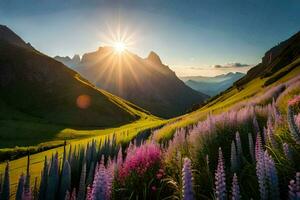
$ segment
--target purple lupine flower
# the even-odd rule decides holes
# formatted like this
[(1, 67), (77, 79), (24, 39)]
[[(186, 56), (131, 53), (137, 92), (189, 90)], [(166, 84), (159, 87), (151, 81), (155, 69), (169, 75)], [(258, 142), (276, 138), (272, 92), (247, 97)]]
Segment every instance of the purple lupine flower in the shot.
[(231, 155), (230, 159), (231, 163), (231, 171), (233, 172), (237, 172), (238, 168), (239, 168), (237, 155), (236, 147), (234, 141), (232, 141), (231, 146)]
[(236, 174), (237, 173), (234, 173), (232, 183), (232, 190), (231, 188), (232, 192), (232, 200), (239, 200), (241, 199), (240, 190), (237, 177)]
[(62, 172), (61, 173), (61, 177), (59, 191), (59, 199), (64, 199), (65, 196), (67, 191), (69, 191), (71, 188), (71, 168), (67, 159), (65, 159), (63, 166)]
[(86, 184), (85, 186), (86, 180), (86, 163), (87, 162), (83, 161), (84, 163), (82, 167), (80, 179), (77, 198), (79, 200), (84, 200), (85, 198), (85, 194)]
[(52, 156), (52, 159), (50, 168), (49, 173), (47, 178), (47, 182), (46, 199), (55, 199), (56, 194), (59, 181), (59, 176), (58, 172), (59, 168), (58, 153), (56, 153), (55, 156)]
[(33, 190), (33, 191), (32, 195), (34, 200), (37, 200), (38, 198), (38, 177), (35, 177), (34, 185)]
[(294, 161), (292, 159), (293, 157), (292, 152), (288, 144), (287, 143), (283, 143), (283, 151), (286, 157), (289, 161)]
[(277, 172), (275, 166), (275, 164), (272, 158), (268, 153), (267, 150), (265, 152), (260, 154), (259, 159), (256, 164), (256, 172), (258, 179), (260, 195), (262, 200), (269, 199), (279, 199), (279, 195), (278, 180)]
[(24, 189), (25, 177), (23, 173), (20, 175), (20, 177), (18, 183), (16, 195), (16, 200), (22, 200), (23, 191)]
[(226, 199), (226, 181), (225, 168), (224, 164), (222, 151), (220, 147), (219, 148), (218, 164), (217, 167), (215, 174), (215, 193), (216, 197), (218, 200), (222, 200)]
[(113, 173), (110, 169), (104, 168), (106, 167), (102, 164), (101, 164), (97, 166), (96, 169), (94, 180), (92, 188), (92, 199), (95, 200), (108, 200), (111, 198), (111, 194), (113, 177)]
[(260, 130), (256, 116), (255, 114), (253, 117), (253, 123), (254, 133), (257, 134), (261, 131)]
[(274, 117), (275, 125), (276, 126), (282, 122), (282, 118), (280, 114), (280, 113), (277, 108), (276, 105), (275, 99), (273, 97), (272, 106), (272, 112)]
[(260, 134), (258, 133), (256, 138), (255, 151), (255, 157), (256, 161), (259, 161), (261, 155), (263, 151), (262, 143)]
[(9, 169), (10, 169), (8, 161), (7, 164), (5, 168), (4, 180), (3, 183), (1, 195), (0, 197), (1, 197), (0, 199), (3, 200), (9, 200), (10, 194), (10, 174)]
[(272, 158), (268, 153), (266, 150), (264, 154), (265, 160), (265, 167), (266, 175), (268, 183), (269, 194), (270, 198), (275, 200), (280, 198), (279, 196), (279, 192), (277, 171), (275, 167), (275, 164)]
[(184, 161), (182, 172), (183, 192), (183, 200), (192, 200), (194, 199), (193, 186), (193, 179), (191, 167), (191, 160), (189, 158), (185, 158)]
[(66, 193), (65, 200), (70, 200), (70, 192), (68, 190)]
[(288, 108), (287, 119), (289, 128), (291, 135), (298, 145), (299, 143), (300, 145), (300, 131), (297, 125), (296, 124), (294, 116), (294, 113), (291, 105), (289, 105)]
[(267, 123), (267, 134), (268, 140), (271, 145), (273, 148), (277, 148), (278, 146), (275, 140), (274, 135), (274, 128), (272, 123), (271, 116), (269, 115)]
[(288, 187), (289, 189), (289, 200), (299, 200), (300, 198), (300, 172), (297, 172), (296, 175), (296, 182), (295, 180), (291, 180)]
[(268, 135), (267, 131), (268, 132), (266, 127), (264, 127), (263, 130), (263, 136), (262, 141), (263, 143), (262, 144), (266, 145), (268, 141), (268, 137), (267, 133)]
[(251, 133), (248, 133), (248, 138), (249, 146), (249, 150), (251, 157), (254, 162), (255, 159), (255, 152), (254, 147), (253, 138)]
[(242, 163), (242, 158), (243, 154), (242, 149), (241, 141), (239, 132), (237, 130), (235, 137), (236, 143), (237, 157), (238, 165), (239, 167)]
[[(266, 181), (266, 177), (265, 162), (265, 158), (263, 153), (261, 149), (257, 148), (256, 153), (256, 174), (258, 179), (259, 187), (260, 196), (261, 200), (266, 200), (268, 199), (268, 195)], [(260, 138), (257, 138), (257, 142), (259, 140)]]

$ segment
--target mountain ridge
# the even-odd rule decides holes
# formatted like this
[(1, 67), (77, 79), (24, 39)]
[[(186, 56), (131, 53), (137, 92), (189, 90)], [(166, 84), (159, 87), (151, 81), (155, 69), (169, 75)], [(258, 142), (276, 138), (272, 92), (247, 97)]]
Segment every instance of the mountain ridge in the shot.
[(257, 65), (248, 71), (246, 75), (241, 79), (234, 84), (238, 87), (241, 88), (250, 80), (258, 77), (262, 78), (269, 77), (279, 70), (279, 69), (296, 60), (300, 55), (300, 31), (299, 31), (293, 35), (289, 38), (281, 42), (267, 51), (266, 52), (262, 58), (261, 62)]
[[(147, 112), (141, 109), (137, 111), (136, 106), (128, 102), (122, 100), (101, 90), (97, 89), (73, 70), (52, 58), (47, 56), (36, 50), (24, 42), (20, 37), (7, 27), (1, 25), (0, 44), (0, 97), (1, 101), (5, 102), (6, 107), (25, 113), (46, 123), (52, 123), (70, 126), (81, 127), (79, 126), (98, 127), (114, 126), (137, 120), (142, 116), (138, 112), (145, 113)], [(90, 105), (81, 109), (81, 103)]]
[(168, 66), (163, 64), (160, 58), (155, 52), (151, 51), (146, 58), (142, 58), (126, 50), (122, 54), (118, 53), (111, 47), (99, 47), (98, 50), (89, 53), (85, 53), (82, 57), (81, 61), (75, 69), (77, 71), (91, 82), (98, 87), (108, 91), (129, 101), (149, 111), (155, 115), (166, 118), (177, 116), (183, 114), (195, 104), (203, 102), (208, 96), (192, 89), (185, 85)]

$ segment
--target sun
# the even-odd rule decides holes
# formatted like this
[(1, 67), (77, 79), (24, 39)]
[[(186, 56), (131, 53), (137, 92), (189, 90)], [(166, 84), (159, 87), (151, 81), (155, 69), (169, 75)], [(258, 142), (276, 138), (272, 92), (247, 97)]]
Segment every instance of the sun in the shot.
[(117, 53), (121, 53), (125, 51), (126, 47), (126, 44), (124, 42), (120, 41), (114, 43), (114, 48)]

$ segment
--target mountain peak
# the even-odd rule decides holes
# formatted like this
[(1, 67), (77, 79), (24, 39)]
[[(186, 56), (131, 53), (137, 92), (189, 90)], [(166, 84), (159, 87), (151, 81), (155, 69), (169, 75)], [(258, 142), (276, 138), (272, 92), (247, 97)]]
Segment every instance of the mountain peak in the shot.
[(162, 65), (163, 64), (160, 58), (155, 52), (151, 51), (148, 56), (147, 59), (148, 60), (156, 64), (158, 64)]
[(79, 63), (80, 61), (80, 56), (77, 54), (75, 54), (72, 59), (73, 62), (75, 63)]
[(27, 48), (32, 48), (30, 44), (29, 45), (24, 42), (19, 36), (6, 26), (4, 25), (0, 25), (0, 41), (4, 41), (17, 46)]

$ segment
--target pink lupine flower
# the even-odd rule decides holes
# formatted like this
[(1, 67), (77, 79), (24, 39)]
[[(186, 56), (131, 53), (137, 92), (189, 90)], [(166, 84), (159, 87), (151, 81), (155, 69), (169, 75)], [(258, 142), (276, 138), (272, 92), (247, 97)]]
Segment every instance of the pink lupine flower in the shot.
[(300, 112), (298, 115), (294, 116), (295, 120), (295, 122), (298, 128), (300, 129)]
[(300, 102), (300, 95), (297, 96), (289, 100), (288, 103), (289, 106), (294, 106), (299, 104)]
[(157, 191), (157, 190), (156, 186), (152, 186), (151, 189), (153, 192)]
[(148, 143), (139, 147), (135, 148), (134, 148), (127, 152), (127, 156), (125, 161), (121, 167), (119, 168), (118, 175), (120, 181), (124, 181), (130, 174), (135, 173), (140, 177), (143, 177), (144, 174), (155, 165), (159, 165), (161, 161), (161, 151), (158, 145), (157, 145), (153, 143)]

